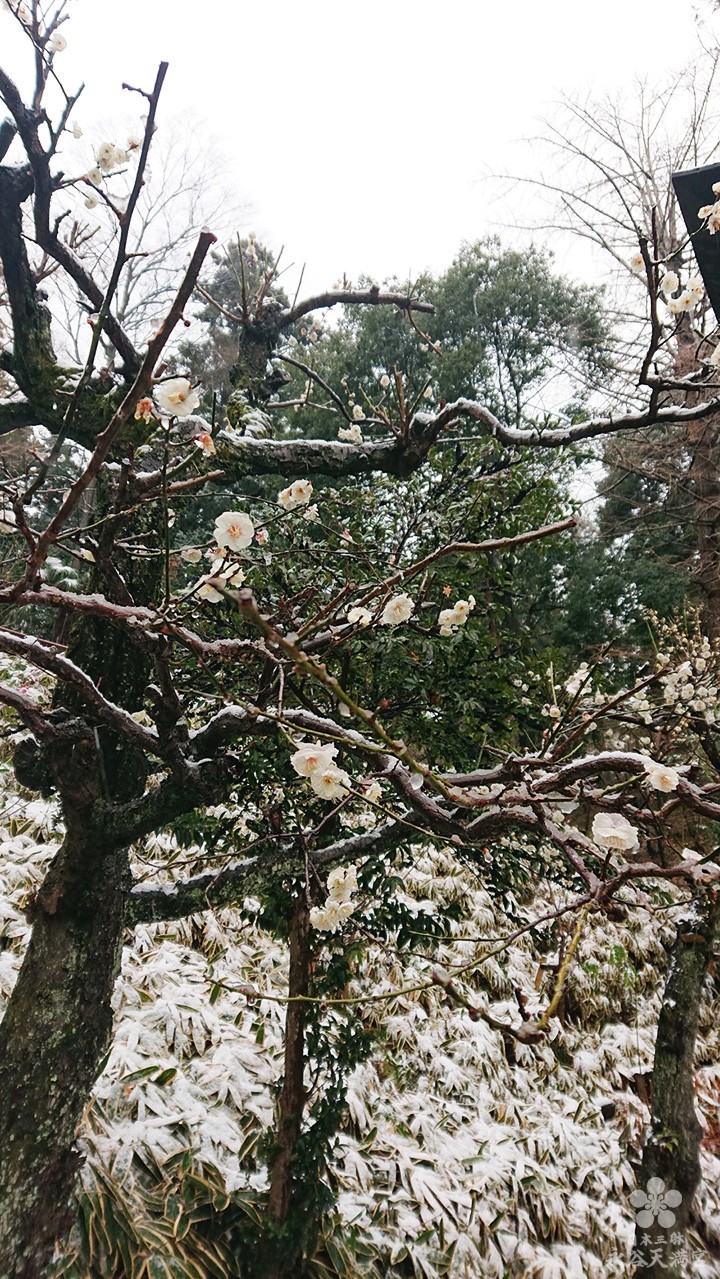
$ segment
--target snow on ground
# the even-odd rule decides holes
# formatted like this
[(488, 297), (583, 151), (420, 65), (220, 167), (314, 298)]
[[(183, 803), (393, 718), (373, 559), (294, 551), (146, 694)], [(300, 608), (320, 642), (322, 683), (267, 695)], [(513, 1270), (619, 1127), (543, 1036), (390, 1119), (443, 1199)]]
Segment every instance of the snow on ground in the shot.
[[(515, 1043), (428, 984), (430, 961), (371, 945), (347, 994), (365, 995), (421, 985), (389, 1003), (359, 1005), (358, 1017), (382, 1024), (381, 1043), (348, 1080), (347, 1115), (331, 1162), (338, 1209), (329, 1215), (317, 1275), (337, 1274), (344, 1257), (350, 1274), (548, 1279), (612, 1279), (627, 1275), (635, 1221), (629, 1201), (647, 1112), (639, 1095), (651, 1060), (664, 957), (673, 911), (654, 911), (649, 897), (621, 923), (601, 917), (587, 926), (568, 985), (565, 1026), (555, 1021), (549, 1037), (538, 1045)], [(115, 995), (116, 1031), (112, 1050), (87, 1112), (81, 1143), (86, 1154), (77, 1235), (65, 1254), (66, 1274), (83, 1278), (91, 1272), (78, 1259), (90, 1249), (106, 1258), (92, 1274), (141, 1273), (134, 1260), (194, 1252), (194, 1227), (171, 1222), (173, 1177), (193, 1173), (217, 1209), (232, 1201), (247, 1206), (266, 1183), (256, 1144), (272, 1121), (275, 1086), (281, 1073), (283, 1003), (287, 977), (285, 948), (264, 931), (251, 901), (245, 913), (227, 910), (174, 924), (138, 927), (126, 949)], [(11, 991), (28, 933), (22, 910), (60, 839), (53, 804), (23, 803), (8, 789), (0, 815), (0, 1007)], [(477, 962), (509, 929), (500, 907), (451, 852), (421, 850), (403, 878), (407, 898), (440, 915), (459, 902), (458, 918), (432, 960), (448, 970)], [(529, 996), (528, 1012), (537, 1013), (547, 1002), (555, 959), (546, 942), (526, 934), (457, 980), (477, 1007), (499, 1023), (521, 1025), (516, 990)], [(720, 1245), (720, 1052), (717, 1007), (705, 1006), (699, 1055), (698, 1094), (707, 1131), (703, 1160), (706, 1181), (698, 1201), (707, 1240)], [(697, 1235), (688, 1274), (703, 1279), (720, 1274)], [(203, 1254), (201, 1274), (233, 1273), (219, 1245)], [(527, 920), (560, 903), (557, 893), (518, 906)], [(265, 998), (249, 1003), (242, 984), (251, 983)], [(97, 1205), (110, 1200), (114, 1225)], [(132, 1258), (116, 1262), (127, 1242)]]

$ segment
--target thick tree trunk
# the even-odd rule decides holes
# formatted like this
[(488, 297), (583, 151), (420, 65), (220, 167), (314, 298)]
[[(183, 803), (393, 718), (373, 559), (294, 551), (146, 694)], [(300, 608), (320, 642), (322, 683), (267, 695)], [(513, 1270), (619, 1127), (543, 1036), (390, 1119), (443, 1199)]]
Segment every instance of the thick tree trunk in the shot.
[(29, 948), (0, 1028), (0, 1276), (4, 1279), (45, 1279), (56, 1239), (66, 1233), (71, 1219), (70, 1200), (79, 1158), (72, 1146), (82, 1115), (110, 1041), (112, 1018), (110, 1001), (120, 956), (128, 855), (71, 829), (34, 904), (34, 926)]
[[(302, 1273), (302, 1223), (295, 1223), (290, 1229), (294, 1179), (294, 1164), (297, 1144), (300, 1137), (305, 1104), (304, 1071), (305, 1062), (304, 1039), (307, 1003), (300, 1001), (288, 1003), (285, 1030), (284, 1078), (277, 1111), (276, 1143), (270, 1167), (270, 1189), (267, 1207), (270, 1244), (262, 1273), (265, 1279), (290, 1279)], [(295, 902), (290, 934), (289, 996), (303, 996), (308, 994), (310, 965), (309, 914), (305, 891), (301, 889)]]
[[(0, 1029), (0, 1279), (45, 1279), (56, 1240), (66, 1234), (72, 1219), (71, 1201), (79, 1160), (73, 1145), (82, 1116), (110, 1044), (112, 1024), (111, 998), (120, 960), (125, 905), (129, 888), (128, 852), (102, 836), (92, 825), (92, 808), (98, 797), (130, 798), (143, 792), (146, 766), (143, 756), (107, 730), (87, 722), (84, 704), (60, 684), (55, 695), (59, 726), (57, 740), (40, 748), (46, 774), (62, 799), (67, 835), (30, 911), (34, 932)], [(134, 710), (141, 705), (151, 669), (147, 653), (128, 642), (122, 632), (90, 617), (73, 627), (70, 654), (112, 699)], [(135, 597), (145, 604), (156, 591), (162, 561), (123, 564)], [(112, 497), (105, 493), (106, 509)]]
[(634, 1260), (636, 1279), (682, 1279), (688, 1272), (684, 1240), (690, 1216), (693, 1197), (701, 1179), (699, 1149), (702, 1131), (694, 1105), (694, 1058), (700, 1006), (718, 922), (720, 898), (710, 890), (697, 900), (690, 915), (679, 922), (658, 1024), (652, 1080), (651, 1128), (644, 1149), (638, 1190), (633, 1197), (637, 1223)]

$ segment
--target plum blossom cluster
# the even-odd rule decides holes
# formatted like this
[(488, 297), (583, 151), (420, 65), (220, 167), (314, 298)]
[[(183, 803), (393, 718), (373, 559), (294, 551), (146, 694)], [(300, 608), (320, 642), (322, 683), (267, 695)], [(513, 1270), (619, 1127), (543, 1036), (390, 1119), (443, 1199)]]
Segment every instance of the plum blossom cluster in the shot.
[[(402, 593), (390, 598), (384, 606), (378, 620), (380, 625), (395, 627), (407, 621), (413, 616), (415, 607), (414, 602), (409, 595)], [(364, 628), (368, 627), (373, 621), (375, 615), (371, 609), (363, 605), (355, 604), (350, 607), (346, 615), (348, 623)]]
[(660, 680), (665, 707), (674, 711), (682, 721), (698, 715), (707, 725), (715, 725), (720, 714), (720, 689), (717, 684), (712, 647), (707, 637), (700, 637), (687, 659), (675, 668), (670, 665), (670, 659), (664, 654), (658, 654), (658, 663), (669, 668)]
[(306, 779), (315, 794), (324, 800), (338, 800), (347, 796), (352, 784), (348, 773), (336, 765), (337, 747), (329, 743), (315, 742), (303, 742), (291, 756), (291, 764), (298, 775)]
[[(684, 288), (680, 289), (680, 279), (675, 271), (667, 270), (660, 281), (660, 295), (671, 315), (679, 316), (684, 313), (691, 313), (700, 302), (704, 294), (704, 284), (698, 276), (690, 278)], [(646, 272), (646, 263), (641, 251), (631, 257), (629, 264), (634, 275), (643, 276)], [(713, 210), (720, 210), (720, 200), (717, 206), (709, 206), (699, 211), (701, 216), (708, 214)], [(719, 220), (711, 233), (720, 226)], [(712, 218), (717, 216), (714, 212)], [(716, 184), (720, 190), (720, 184)]]
[[(591, 831), (593, 841), (600, 847), (610, 852), (626, 853), (636, 851), (639, 841), (638, 831), (623, 814), (612, 812), (599, 812), (594, 815)], [(648, 758), (643, 761), (646, 785), (662, 793), (675, 792), (680, 781), (680, 772), (671, 766)]]
[(654, 715), (652, 704), (646, 689), (641, 689), (629, 695), (625, 704), (627, 710), (638, 717), (644, 725), (650, 725), (653, 723)]
[(344, 868), (340, 867), (331, 871), (327, 880), (328, 895), (323, 906), (310, 908), (310, 925), (317, 930), (335, 933), (352, 914), (357, 904), (352, 898), (358, 887), (357, 874), (354, 865)]
[(471, 612), (475, 606), (475, 599), (473, 595), (469, 595), (467, 599), (458, 600), (453, 607), (441, 610), (438, 620), (441, 636), (448, 636), (456, 633), (459, 628), (465, 625)]
[[(217, 517), (214, 527), (215, 546), (207, 553), (210, 560), (210, 571), (202, 577), (196, 593), (198, 597), (212, 603), (220, 603), (223, 598), (221, 587), (239, 588), (245, 580), (245, 573), (241, 565), (231, 554), (247, 550), (256, 535), (255, 523), (245, 512), (225, 511)], [(182, 558), (188, 563), (197, 563), (202, 557), (201, 550), (190, 547), (181, 552)]]
[(237, 562), (228, 562), (227, 555), (215, 555), (211, 562), (209, 571), (201, 580), (201, 584), (197, 591), (197, 597), (212, 603), (220, 603), (224, 597), (222, 591), (219, 587), (238, 589), (245, 582), (245, 572)]
[(569, 697), (574, 699), (581, 692), (586, 695), (591, 691), (591, 678), (588, 663), (583, 661), (578, 668), (568, 679), (565, 683), (564, 687)]
[(698, 210), (698, 216), (703, 222), (709, 234), (714, 235), (720, 230), (720, 182), (717, 182), (712, 185), (712, 192), (717, 198), (714, 203), (703, 206)]
[(284, 511), (291, 511), (309, 504), (313, 491), (312, 481), (307, 480), (297, 480), (278, 493), (278, 504)]
[(338, 430), (338, 440), (354, 444), (363, 444), (363, 437), (362, 430), (357, 421), (347, 428), (340, 427)]
[[(95, 163), (84, 176), (86, 181), (98, 189), (102, 186), (104, 179), (115, 173), (124, 165), (128, 163), (133, 155), (139, 151), (142, 141), (139, 137), (132, 135), (127, 140), (126, 148), (121, 147), (109, 140), (101, 143), (95, 150)], [(97, 207), (98, 199), (92, 192), (85, 200), (86, 207), (91, 208)], [(73, 126), (73, 136), (80, 136), (82, 131), (77, 126)], [(54, 38), (65, 39), (60, 36)]]
[(678, 274), (673, 271), (668, 271), (663, 277), (660, 287), (662, 296), (670, 314), (675, 315), (692, 312), (702, 299), (704, 292), (704, 286), (700, 277), (692, 277), (684, 288), (678, 292), (679, 286)]

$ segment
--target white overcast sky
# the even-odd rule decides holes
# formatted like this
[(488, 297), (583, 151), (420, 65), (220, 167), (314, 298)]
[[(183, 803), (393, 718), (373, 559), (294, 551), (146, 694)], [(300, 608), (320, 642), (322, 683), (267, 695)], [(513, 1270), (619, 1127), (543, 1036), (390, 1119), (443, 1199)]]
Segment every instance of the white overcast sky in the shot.
[[(707, 15), (711, 0), (605, 0), (599, 5), (571, 0), (363, 0), (275, 0), (249, 4), (228, 0), (71, 0), (71, 20), (63, 28), (69, 46), (57, 61), (68, 89), (84, 78), (87, 88), (75, 114), (84, 126), (126, 114), (134, 104), (119, 89), (123, 80), (150, 88), (160, 59), (171, 64), (159, 114), (160, 127), (173, 116), (191, 112), (218, 143), (224, 158), (219, 177), (248, 211), (246, 224), (296, 264), (307, 263), (306, 287), (328, 287), (340, 274), (407, 275), (447, 266), (461, 242), (499, 228), (504, 209), (494, 200), (487, 174), (538, 163), (533, 151), (519, 148), (519, 140), (534, 135), (560, 95), (629, 91), (636, 78), (658, 78), (688, 61), (697, 47), (696, 9)], [(6, 16), (0, 29), (4, 63), (18, 64), (19, 54)]]

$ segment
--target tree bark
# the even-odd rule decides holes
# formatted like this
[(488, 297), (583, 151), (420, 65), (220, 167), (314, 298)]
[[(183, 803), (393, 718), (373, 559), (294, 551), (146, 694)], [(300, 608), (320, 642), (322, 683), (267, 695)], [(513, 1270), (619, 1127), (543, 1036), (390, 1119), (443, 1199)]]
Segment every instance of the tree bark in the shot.
[[(284, 1078), (277, 1111), (276, 1143), (270, 1165), (270, 1187), (267, 1209), (271, 1240), (265, 1267), (261, 1272), (265, 1279), (290, 1279), (302, 1273), (302, 1231), (300, 1222), (289, 1229), (295, 1176), (294, 1162), (301, 1131), (306, 1098), (304, 1084), (305, 1051), (304, 1038), (307, 1004), (301, 1000), (288, 1003), (285, 1030)], [(310, 963), (309, 912), (304, 887), (298, 894), (294, 905), (289, 942), (289, 997), (307, 995), (309, 987)]]
[[(112, 1026), (111, 998), (119, 966), (130, 880), (128, 851), (94, 822), (93, 807), (100, 800), (125, 800), (143, 793), (146, 767), (143, 756), (110, 731), (93, 725), (82, 702), (60, 684), (54, 697), (58, 725), (55, 740), (44, 741), (40, 748), (49, 782), (61, 797), (67, 835), (28, 913), (34, 931), (0, 1028), (0, 1279), (46, 1279), (56, 1240), (66, 1234), (72, 1220), (71, 1199), (80, 1160), (73, 1143), (110, 1043)], [(113, 700), (133, 709), (141, 705), (151, 668), (148, 655), (107, 624), (91, 616), (74, 626), (69, 653)], [(124, 565), (128, 590), (144, 604), (155, 596), (162, 561), (134, 562), (128, 557)], [(109, 509), (113, 494), (105, 492), (103, 506)]]
[(0, 1028), (0, 1274), (5, 1279), (46, 1279), (56, 1239), (67, 1232), (72, 1214), (70, 1203), (79, 1157), (73, 1145), (84, 1109), (109, 1046), (112, 1025), (111, 996), (120, 961), (128, 860), (127, 853), (88, 833), (83, 815), (69, 823), (67, 836), (32, 907), (33, 931), (29, 947)]
[(683, 1247), (694, 1195), (701, 1179), (699, 1152), (702, 1130), (694, 1106), (694, 1058), (700, 1006), (720, 913), (720, 898), (711, 889), (698, 898), (691, 913), (678, 924), (658, 1025), (652, 1080), (651, 1128), (644, 1147), (638, 1190), (633, 1198), (637, 1220), (635, 1245), (636, 1279), (683, 1279), (687, 1272), (687, 1255)]

